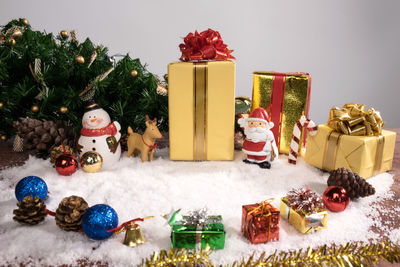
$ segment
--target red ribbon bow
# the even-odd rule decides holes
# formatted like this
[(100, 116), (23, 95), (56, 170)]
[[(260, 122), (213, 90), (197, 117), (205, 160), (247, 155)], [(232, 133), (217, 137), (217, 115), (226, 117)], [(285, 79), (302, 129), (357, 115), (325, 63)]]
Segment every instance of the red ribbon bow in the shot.
[(194, 34), (190, 32), (184, 39), (184, 43), (180, 44), (179, 47), (183, 55), (180, 58), (181, 61), (188, 61), (211, 60), (219, 60), (236, 59), (231, 54), (234, 50), (229, 50), (227, 45), (223, 43), (223, 41), (218, 31), (216, 31), (209, 29), (198, 34), (197, 29)]

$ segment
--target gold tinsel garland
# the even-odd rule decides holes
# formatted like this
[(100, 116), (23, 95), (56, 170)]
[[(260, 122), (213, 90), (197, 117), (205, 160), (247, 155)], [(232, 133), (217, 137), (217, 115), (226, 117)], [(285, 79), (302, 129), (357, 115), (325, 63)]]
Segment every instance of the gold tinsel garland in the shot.
[[(276, 251), (273, 254), (267, 255), (263, 252), (258, 258), (253, 255), (246, 259), (233, 262), (230, 266), (246, 267), (261, 266), (372, 266), (380, 261), (385, 260), (391, 263), (400, 263), (400, 246), (388, 240), (379, 243), (372, 243), (366, 244), (362, 242), (353, 242), (338, 246), (333, 246), (329, 247), (325, 245), (316, 249), (310, 247), (305, 250), (301, 249), (287, 252), (283, 251), (280, 252)], [(183, 250), (172, 249), (168, 251), (163, 250), (159, 253), (155, 253), (149, 258), (143, 261), (140, 266), (152, 267), (165, 266), (173, 267), (178, 266), (192, 267), (203, 266), (215, 266), (208, 258), (214, 252), (207, 247), (205, 249), (198, 252), (194, 250)]]

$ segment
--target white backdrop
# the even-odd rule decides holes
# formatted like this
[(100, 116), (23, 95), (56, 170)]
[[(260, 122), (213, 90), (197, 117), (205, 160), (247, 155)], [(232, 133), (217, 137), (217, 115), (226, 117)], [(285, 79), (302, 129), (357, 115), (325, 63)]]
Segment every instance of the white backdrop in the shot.
[(161, 75), (167, 72), (167, 64), (178, 59), (180, 55), (178, 45), (187, 33), (196, 29), (200, 31), (209, 27), (219, 31), (230, 48), (235, 50), (233, 54), (237, 59), (237, 79), (236, 96), (243, 95), (251, 96), (252, 80), (252, 72), (256, 70), (273, 70), (283, 72), (309, 72), (313, 76), (310, 118), (317, 123), (326, 122), (330, 106), (340, 106), (348, 102), (359, 102), (380, 110), (388, 127), (400, 127), (399, 105), (400, 73), (400, 0), (379, 1), (353, 0), (324, 1), (320, 0), (288, 1), (250, 0), (246, 1), (218, 0), (157, 0), (138, 1), (130, 0), (113, 1), (99, 0), (70, 0), (66, 1), (44, 0), (31, 1), (27, 0), (2, 0), (0, 4), (0, 24), (4, 24), (13, 18), (27, 17), (34, 29), (57, 33), (63, 29), (76, 30), (80, 41), (89, 36), (93, 42), (105, 45), (110, 49), (110, 54), (129, 52), (132, 57), (138, 57), (147, 64), (151, 72)]

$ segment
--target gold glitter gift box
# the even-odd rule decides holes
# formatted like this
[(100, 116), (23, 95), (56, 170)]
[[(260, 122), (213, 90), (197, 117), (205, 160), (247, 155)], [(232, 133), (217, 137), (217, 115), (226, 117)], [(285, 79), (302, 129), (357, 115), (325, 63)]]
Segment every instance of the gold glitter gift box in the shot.
[(300, 119), (301, 115), (308, 116), (310, 99), (311, 81), (311, 75), (304, 73), (288, 73), (266, 72), (260, 72), (258, 71), (253, 73), (253, 83), (252, 110), (258, 107), (262, 107), (266, 109), (270, 116), (272, 122), (274, 122), (274, 126), (272, 129), (280, 153), (289, 154), (292, 135), (295, 123)]
[(189, 62), (177, 62), (168, 64), (168, 75), (169, 119), (170, 159), (175, 160), (201, 161), (204, 160), (233, 160), (234, 154), (235, 86), (235, 63), (232, 61), (225, 61)]

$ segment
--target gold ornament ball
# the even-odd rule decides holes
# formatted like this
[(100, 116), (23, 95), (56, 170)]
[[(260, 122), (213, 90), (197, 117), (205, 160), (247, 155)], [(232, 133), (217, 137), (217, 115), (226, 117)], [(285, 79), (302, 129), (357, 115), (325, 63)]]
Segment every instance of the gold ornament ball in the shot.
[(29, 25), (29, 21), (25, 18), (23, 18), (22, 21), (24, 25), (28, 26)]
[(13, 38), (9, 39), (8, 41), (11, 46), (15, 46), (16, 42)]
[(85, 60), (83, 56), (77, 56), (75, 59), (76, 62), (80, 64), (84, 64), (85, 62)]
[(61, 108), (60, 106), (60, 111), (62, 114), (66, 114), (68, 112), (68, 108), (64, 106), (62, 106)]
[(31, 108), (31, 111), (35, 113), (39, 111), (39, 107), (37, 105), (33, 105)]
[(60, 33), (60, 34), (63, 38), (67, 38), (69, 35), (68, 31), (64, 30), (63, 29)]
[(135, 78), (136, 76), (137, 78), (138, 74), (137, 70), (131, 70), (130, 73), (131, 76)]
[(7, 136), (3, 135), (1, 137), (1, 141), (6, 141), (7, 140)]
[(166, 74), (163, 76), (166, 81), (168, 81), (168, 74)]
[(101, 169), (103, 164), (103, 160), (102, 156), (98, 153), (94, 151), (88, 151), (83, 154), (80, 160), (80, 164), (82, 168), (85, 172), (93, 173), (97, 172)]
[(1, 101), (0, 104), (0, 111), (3, 107), (4, 105)]
[(21, 37), (22, 36), (22, 32), (19, 30), (15, 30), (12, 35), (14, 37)]

